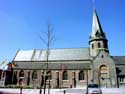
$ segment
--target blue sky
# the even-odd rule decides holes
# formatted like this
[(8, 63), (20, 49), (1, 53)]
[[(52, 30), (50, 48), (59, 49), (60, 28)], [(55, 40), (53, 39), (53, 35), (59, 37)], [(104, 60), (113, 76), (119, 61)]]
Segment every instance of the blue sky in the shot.
[[(15, 54), (18, 49), (25, 50), (38, 49), (45, 48), (45, 46), (41, 41), (37, 35), (41, 32), (45, 32), (47, 29), (47, 22), (49, 21), (54, 29), (54, 33), (56, 40), (52, 46), (50, 47), (55, 48), (70, 48), (85, 47), (89, 47), (88, 40), (89, 42), (89, 37), (92, 27), (92, 19), (93, 9), (92, 0), (0, 0), (0, 46), (1, 44), (0, 51), (0, 61), (5, 60), (10, 61), (13, 59)], [(102, 26), (103, 30), (106, 34), (107, 38), (109, 41), (109, 46), (110, 54), (113, 55), (125, 55), (125, 18), (125, 0), (95, 0), (96, 9)]]

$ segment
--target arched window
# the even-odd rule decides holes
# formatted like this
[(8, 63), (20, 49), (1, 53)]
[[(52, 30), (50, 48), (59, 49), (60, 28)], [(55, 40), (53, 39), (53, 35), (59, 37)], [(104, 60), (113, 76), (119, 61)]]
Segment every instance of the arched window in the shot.
[(24, 71), (22, 69), (19, 73), (19, 77), (24, 77)]
[(62, 76), (62, 80), (68, 80), (68, 75), (67, 71), (64, 71)]
[(108, 67), (105, 65), (101, 65), (100, 68), (100, 77), (103, 78), (108, 78), (109, 77), (108, 74)]
[(51, 71), (48, 71), (47, 74), (47, 80), (51, 80), (52, 78)]
[(36, 80), (37, 78), (37, 71), (33, 71), (32, 74), (32, 80)]
[(94, 44), (92, 44), (92, 49), (94, 49)]
[(98, 46), (98, 48), (101, 48), (101, 45), (99, 41)]
[(84, 76), (84, 71), (80, 71), (79, 74), (79, 80), (84, 80), (85, 79)]

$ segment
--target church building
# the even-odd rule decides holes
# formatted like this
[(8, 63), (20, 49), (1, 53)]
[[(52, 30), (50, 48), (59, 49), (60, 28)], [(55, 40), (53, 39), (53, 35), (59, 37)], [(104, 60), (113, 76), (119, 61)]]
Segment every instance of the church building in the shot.
[[(11, 62), (15, 65), (14, 69), (14, 73), (17, 80), (15, 85), (31, 86), (35, 86), (39, 87), (44, 85), (42, 84), (46, 84), (52, 88), (75, 87), (81, 86), (85, 86), (89, 83), (96, 83), (100, 85), (102, 87), (121, 87), (125, 85), (125, 56), (111, 56), (109, 52), (108, 45), (108, 41), (104, 32), (101, 26), (96, 10), (94, 10), (93, 13), (92, 29), (91, 34), (90, 33), (88, 44), (89, 42), (89, 47), (87, 48), (74, 48), (54, 49), (50, 49), (49, 52), (48, 61), (47, 58), (47, 50), (43, 49), (37, 50), (19, 50), (16, 54), (14, 60)], [(46, 83), (45, 83), (45, 79), (43, 78), (46, 78)], [(47, 75), (48, 73), (48, 76), (44, 76)], [(47, 74), (46, 72), (47, 69)]]

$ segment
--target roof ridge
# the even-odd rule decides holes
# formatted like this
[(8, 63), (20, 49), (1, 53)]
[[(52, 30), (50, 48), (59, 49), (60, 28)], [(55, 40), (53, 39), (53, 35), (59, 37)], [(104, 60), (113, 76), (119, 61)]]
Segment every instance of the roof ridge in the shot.
[[(89, 49), (89, 47), (80, 47), (78, 48), (52, 48), (49, 50), (55, 50), (68, 49)], [(30, 50), (19, 50), (22, 51), (32, 51), (37, 50), (35, 51), (40, 50), (48, 50), (46, 49), (30, 49), (32, 50), (28, 49)]]
[(125, 57), (125, 56), (110, 56), (113, 57)]

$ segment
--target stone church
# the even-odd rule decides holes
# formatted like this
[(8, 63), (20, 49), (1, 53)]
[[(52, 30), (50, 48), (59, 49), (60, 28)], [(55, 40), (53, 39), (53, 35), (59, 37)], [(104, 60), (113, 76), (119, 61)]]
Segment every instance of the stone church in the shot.
[(32, 86), (42, 86), (44, 83), (45, 74), (46, 68), (48, 76), (46, 78), (46, 85), (48, 85), (48, 83), (51, 88), (74, 87), (81, 86), (85, 86), (89, 83), (96, 83), (100, 85), (102, 87), (111, 87), (124, 86), (125, 82), (125, 56), (110, 56), (109, 50), (108, 47), (108, 41), (105, 34), (102, 29), (96, 10), (93, 11), (92, 31), (89, 37), (89, 47), (87, 48), (75, 48), (55, 49), (50, 49), (50, 53), (47, 62), (46, 57), (47, 50), (43, 49), (37, 50), (19, 50), (16, 54), (14, 60), (12, 61), (15, 65), (14, 70), (15, 76), (17, 80), (15, 85)]

